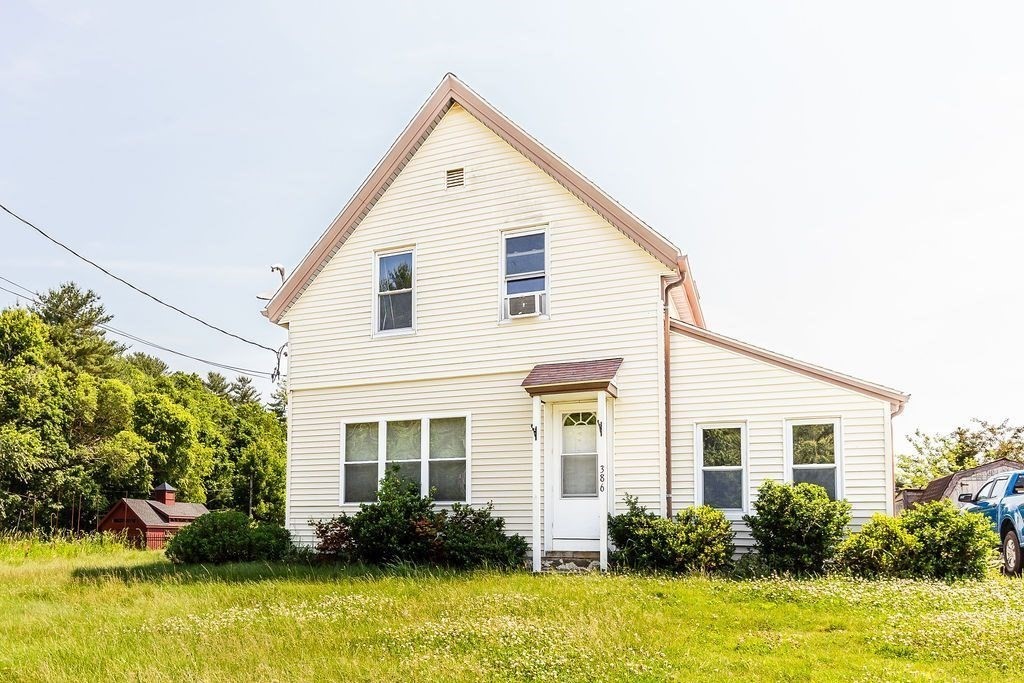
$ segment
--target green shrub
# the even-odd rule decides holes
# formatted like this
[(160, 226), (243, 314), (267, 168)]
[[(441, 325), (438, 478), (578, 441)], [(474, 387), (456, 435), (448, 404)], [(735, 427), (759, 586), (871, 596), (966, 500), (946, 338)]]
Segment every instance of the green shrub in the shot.
[(179, 531), (166, 545), (166, 556), (173, 561), (181, 563), (201, 563), (218, 564), (230, 562), (261, 561), (274, 561), (288, 558), (293, 550), (290, 534), (286, 529), (267, 523), (254, 522), (241, 512), (208, 512)]
[(759, 488), (754, 507), (755, 515), (744, 515), (764, 567), (771, 571), (797, 574), (820, 573), (824, 571), (826, 564), (833, 559), (837, 547), (843, 538), (850, 519), (850, 504), (844, 500), (831, 501), (823, 487), (809, 483), (781, 484), (767, 479)]
[(722, 512), (707, 506), (684, 509), (672, 519), (663, 518), (648, 511), (638, 504), (636, 497), (627, 495), (625, 501), (627, 510), (623, 514), (609, 517), (609, 536), (616, 548), (611, 559), (619, 566), (640, 570), (667, 570), (675, 572), (712, 571), (728, 566), (734, 549), (732, 527)]
[(416, 484), (400, 478), (394, 471), (388, 471), (378, 491), (377, 502), (360, 504), (360, 511), (351, 518), (350, 526), (356, 557), (367, 564), (411, 563), (416, 564), (428, 563), (435, 551), (433, 545), (436, 535), (434, 520), (433, 500), (429, 495), (421, 497), (416, 491)]
[(454, 503), (450, 511), (439, 512), (437, 520), (440, 534), (439, 555), (434, 558), (436, 563), (459, 568), (487, 567), (510, 568), (522, 565), (528, 549), (527, 541), (518, 534), (509, 536), (505, 532), (505, 519), (493, 516), (493, 504), (489, 503), (484, 508), (474, 508), (469, 505)]
[(999, 541), (987, 519), (980, 514), (961, 511), (949, 501), (934, 501), (911, 507), (896, 518), (877, 514), (860, 532), (854, 534), (841, 545), (838, 560), (839, 567), (852, 574), (863, 576), (930, 578), (943, 580), (981, 577), (985, 575), (989, 558)]
[(383, 479), (375, 502), (361, 504), (359, 512), (351, 516), (344, 515), (322, 522), (313, 522), (317, 553), (323, 557), (344, 561), (358, 561), (374, 565), (405, 563), (468, 568), (483, 567), (510, 568), (522, 565), (528, 545), (521, 535), (506, 535), (504, 519), (493, 516), (491, 503), (482, 508), (456, 503), (448, 510), (436, 510), (431, 496), (419, 496), (414, 484), (401, 479), (394, 471), (389, 471)]
[(905, 529), (902, 518), (896, 518), (878, 513), (858, 532), (851, 535), (838, 546), (836, 561), (838, 568), (853, 575), (871, 578), (882, 577), (908, 578), (914, 575), (913, 564), (915, 555), (920, 549), (920, 541)]

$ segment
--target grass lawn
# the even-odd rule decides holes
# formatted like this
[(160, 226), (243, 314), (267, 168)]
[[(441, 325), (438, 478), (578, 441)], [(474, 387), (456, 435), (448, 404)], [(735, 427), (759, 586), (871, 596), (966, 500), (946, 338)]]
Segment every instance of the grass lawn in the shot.
[(0, 681), (369, 681), (812, 680), (987, 680), (1001, 675), (1018, 658), (1016, 643), (1024, 623), (1024, 583), (1003, 578), (953, 585), (913, 582), (858, 582), (838, 580), (736, 582), (722, 579), (584, 575), (580, 576), (396, 571), (377, 573), (322, 567), (239, 565), (217, 568), (172, 567), (160, 553), (106, 548), (88, 550), (5, 547), (0, 543)]

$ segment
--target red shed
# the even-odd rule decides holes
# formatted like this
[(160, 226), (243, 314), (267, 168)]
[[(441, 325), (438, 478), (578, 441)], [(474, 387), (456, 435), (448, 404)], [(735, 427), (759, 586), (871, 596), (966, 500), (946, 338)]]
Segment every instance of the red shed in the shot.
[(147, 500), (142, 499), (122, 498), (104, 515), (97, 527), (99, 531), (127, 532), (129, 538), (150, 549), (159, 549), (180, 529), (209, 511), (204, 505), (195, 503), (180, 503), (175, 501), (176, 489), (167, 483), (163, 483), (152, 491), (151, 498)]

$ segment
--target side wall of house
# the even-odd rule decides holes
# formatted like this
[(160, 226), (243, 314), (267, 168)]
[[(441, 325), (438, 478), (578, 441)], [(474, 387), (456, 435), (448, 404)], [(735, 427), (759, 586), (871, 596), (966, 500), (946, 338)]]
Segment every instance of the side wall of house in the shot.
[[(661, 509), (664, 454), (661, 279), (670, 271), (460, 107), (452, 107), (389, 188), (284, 317), (289, 327), (290, 450), (288, 492), (288, 527), (302, 539), (310, 540), (309, 519), (333, 516), (356, 505), (339, 506), (341, 422), (460, 412), (472, 414), (471, 485), (473, 503), (493, 501), (513, 531), (528, 535), (530, 524), (531, 401), (519, 383), (537, 363), (621, 357), (625, 360), (616, 378), (619, 396), (615, 403), (616, 500), (627, 490), (653, 509)], [(500, 321), (502, 230), (546, 227), (550, 304), (548, 317)], [(373, 337), (374, 251), (411, 246), (415, 249), (415, 335)], [(465, 168), (466, 187), (445, 189), (445, 169)]]
[[(675, 509), (695, 504), (695, 436), (698, 425), (718, 423), (745, 423), (747, 444), (746, 489), (749, 510), (758, 486), (768, 479), (787, 481), (785, 434), (788, 420), (815, 419), (839, 419), (842, 495), (852, 503), (853, 527), (860, 527), (874, 512), (892, 512), (892, 457), (889, 439), (889, 403), (845, 388), (678, 333), (671, 334), (673, 482), (673, 504)], [(752, 544), (746, 524), (734, 519), (737, 546), (741, 551)]]

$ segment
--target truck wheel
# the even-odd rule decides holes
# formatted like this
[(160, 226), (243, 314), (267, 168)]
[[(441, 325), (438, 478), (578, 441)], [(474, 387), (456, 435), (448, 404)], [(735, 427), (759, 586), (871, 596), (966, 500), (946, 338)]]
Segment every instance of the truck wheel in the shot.
[(1009, 529), (1004, 535), (1002, 544), (1004, 571), (1006, 574), (1015, 576), (1021, 574), (1022, 566), (1022, 553), (1020, 543), (1016, 533), (1014, 529)]

